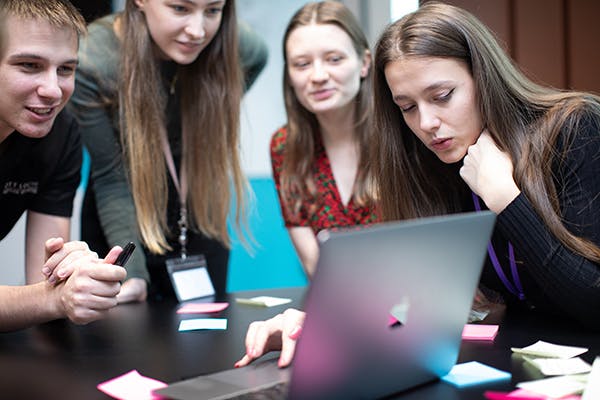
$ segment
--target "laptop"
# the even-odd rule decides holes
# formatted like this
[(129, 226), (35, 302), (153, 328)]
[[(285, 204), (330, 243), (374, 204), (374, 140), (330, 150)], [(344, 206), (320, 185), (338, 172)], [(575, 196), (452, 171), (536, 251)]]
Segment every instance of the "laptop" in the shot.
[(309, 289), (304, 306), (307, 315), (291, 368), (279, 369), (276, 364), (277, 354), (243, 368), (234, 369), (177, 382), (154, 392), (175, 399), (221, 399), (234, 398), (250, 392), (259, 392), (258, 398), (267, 398), (259, 393), (267, 387), (285, 387), (278, 397), (294, 399), (344, 399), (384, 397), (441, 378), (454, 366), (460, 349), (462, 329), (467, 321), (495, 221), (495, 213), (483, 211), (380, 224), (336, 232), (324, 232), (319, 235), (320, 253), (316, 273)]

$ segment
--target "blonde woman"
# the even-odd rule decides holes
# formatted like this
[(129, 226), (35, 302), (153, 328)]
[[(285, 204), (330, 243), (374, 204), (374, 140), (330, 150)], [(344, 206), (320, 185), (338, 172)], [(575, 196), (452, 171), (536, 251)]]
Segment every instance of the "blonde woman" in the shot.
[(227, 228), (230, 201), (235, 197), (237, 206), (234, 220), (239, 224), (243, 212), (245, 180), (240, 169), (238, 128), (240, 103), (244, 88), (252, 83), (266, 62), (266, 48), (259, 38), (242, 26), (239, 43), (234, 0), (194, 0), (190, 1), (128, 0), (122, 13), (102, 18), (89, 26), (89, 35), (81, 44), (77, 85), (72, 104), (82, 128), (84, 143), (91, 155), (91, 175), (82, 213), (82, 236), (95, 249), (132, 241), (142, 248), (128, 265), (128, 280), (123, 283), (119, 301), (140, 301), (146, 298), (148, 282), (151, 296), (158, 298), (172, 295), (173, 291), (165, 266), (166, 260), (195, 256), (205, 258), (210, 279), (217, 294), (225, 293), (230, 240)]

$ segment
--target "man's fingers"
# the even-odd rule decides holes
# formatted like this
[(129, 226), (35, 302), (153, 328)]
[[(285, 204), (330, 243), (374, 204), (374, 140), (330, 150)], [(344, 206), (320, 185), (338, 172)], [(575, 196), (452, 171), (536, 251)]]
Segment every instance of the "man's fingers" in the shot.
[(64, 266), (62, 266), (55, 269), (52, 274), (48, 277), (48, 281), (50, 284), (54, 284), (59, 281), (63, 280), (63, 279), (68, 277), (74, 272), (75, 268), (73, 264), (67, 264)]
[(123, 281), (126, 277), (126, 271), (123, 267), (106, 264), (89, 264), (86, 269), (90, 277), (97, 280), (104, 281)]
[[(98, 295), (90, 293), (84, 297), (81, 303), (78, 307), (79, 310), (84, 310), (86, 309), (98, 311), (109, 310), (117, 305), (116, 295), (114, 294), (111, 296), (106, 296)], [(95, 288), (94, 292), (98, 292), (97, 288)]]
[(84, 250), (78, 249), (69, 253), (62, 259), (59, 262), (52, 270), (47, 280), (52, 284), (58, 281), (68, 278), (78, 266), (83, 265), (83, 263), (95, 262), (97, 259), (97, 254), (88, 250)]
[(79, 308), (69, 311), (68, 318), (74, 323), (80, 325), (84, 325), (97, 320), (105, 318), (108, 312), (108, 309), (101, 309), (101, 310), (82, 308)]
[(60, 238), (51, 238), (45, 241), (45, 260), (48, 260), (52, 255), (54, 253), (62, 248), (64, 244), (64, 240), (63, 239), (59, 237)]
[[(64, 243), (60, 246), (56, 244), (60, 242), (53, 242), (53, 245), (56, 245), (57, 249), (48, 256), (46, 261), (44, 265), (43, 271), (49, 269), (51, 273), (51, 271), (65, 258), (70, 254), (74, 252), (81, 251), (89, 251), (89, 248), (85, 242), (77, 241), (70, 242)], [(57, 239), (62, 242), (61, 238)], [(46, 247), (47, 253), (48, 251), (48, 247)]]
[[(108, 282), (102, 282), (92, 289), (91, 294), (103, 298), (114, 298), (115, 301), (114, 306), (118, 300), (117, 301), (116, 297), (119, 293), (121, 289), (121, 285), (118, 281), (110, 283)], [(96, 306), (91, 308), (97, 308)]]

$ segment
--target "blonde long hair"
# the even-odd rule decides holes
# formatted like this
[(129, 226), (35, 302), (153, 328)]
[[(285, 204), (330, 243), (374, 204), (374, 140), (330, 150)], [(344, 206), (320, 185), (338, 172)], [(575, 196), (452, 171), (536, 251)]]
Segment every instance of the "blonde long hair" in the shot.
[[(230, 202), (235, 195), (236, 205), (235, 221), (238, 228), (245, 211), (244, 192), (247, 184), (241, 170), (239, 151), (239, 113), (243, 89), (243, 83), (238, 54), (237, 25), (234, 0), (228, 0), (225, 4), (219, 31), (194, 62), (188, 65), (179, 65), (177, 72), (181, 90), (182, 149), (183, 163), (188, 179), (189, 192), (187, 199), (189, 219), (192, 225), (208, 237), (215, 238), (228, 246), (230, 242), (227, 226)], [(167, 175), (161, 143), (161, 135), (166, 133), (166, 114), (167, 94), (164, 88), (155, 48), (147, 27), (145, 17), (132, 0), (128, 0), (122, 15), (124, 39), (122, 43), (119, 101), (121, 138), (136, 210), (137, 223), (143, 242), (151, 252), (161, 254), (170, 249), (165, 234), (168, 230), (166, 213), (168, 197)]]

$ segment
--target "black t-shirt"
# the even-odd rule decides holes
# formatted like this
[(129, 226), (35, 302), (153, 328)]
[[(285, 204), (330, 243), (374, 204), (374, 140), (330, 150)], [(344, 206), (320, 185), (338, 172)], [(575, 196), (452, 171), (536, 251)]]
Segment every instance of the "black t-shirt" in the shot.
[(24, 212), (28, 210), (50, 215), (70, 217), (72, 213), (73, 199), (81, 178), (80, 173), (82, 158), (82, 144), (75, 119), (64, 109), (57, 117), (52, 129), (45, 137), (38, 139), (26, 137), (15, 131), (6, 138), (0, 145), (0, 241), (7, 235)]

